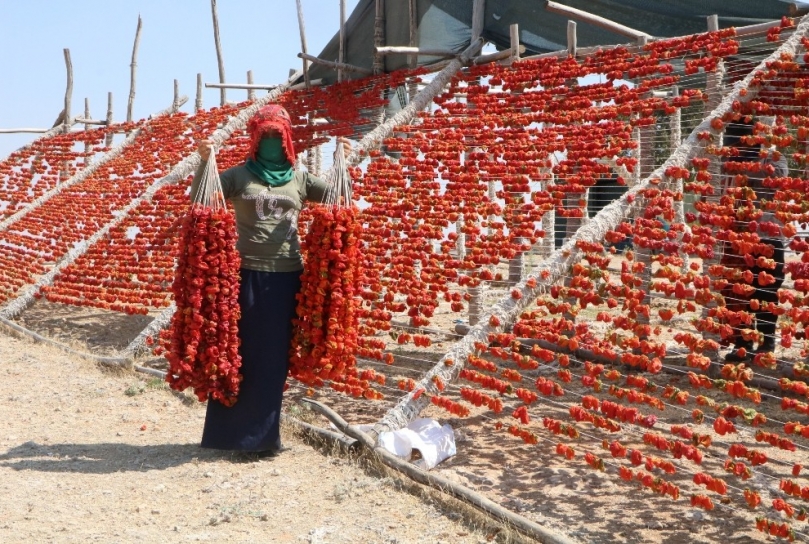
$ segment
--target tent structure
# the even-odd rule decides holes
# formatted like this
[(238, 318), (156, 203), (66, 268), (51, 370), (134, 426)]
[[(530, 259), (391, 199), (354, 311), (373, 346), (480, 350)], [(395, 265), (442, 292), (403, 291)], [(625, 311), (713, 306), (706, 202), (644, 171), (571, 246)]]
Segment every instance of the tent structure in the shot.
[[(545, 53), (565, 49), (568, 16), (551, 11), (553, 5), (575, 8), (656, 37), (682, 36), (706, 31), (706, 16), (717, 14), (720, 28), (745, 26), (775, 20), (809, 7), (809, 3), (783, 0), (678, 0), (674, 2), (651, 2), (647, 0), (564, 0), (557, 2), (542, 0), (486, 0), (482, 3), (471, 0), (421, 0), (397, 1), (361, 0), (348, 18), (344, 30), (345, 42), (343, 63), (371, 71), (374, 62), (376, 22), (378, 18), (386, 46), (415, 46), (423, 50), (438, 50), (459, 53), (469, 44), (473, 30), (473, 8), (476, 3), (482, 4), (484, 13), (481, 36), (500, 50), (510, 48), (509, 26), (519, 23), (519, 41), (526, 49), (526, 55)], [(578, 47), (620, 44), (629, 41), (626, 36), (580, 20), (577, 30)], [(393, 53), (383, 56), (382, 71), (394, 71), (408, 66), (408, 54)], [(322, 60), (338, 62), (341, 36), (338, 32), (317, 56)], [(329, 66), (315, 65), (310, 68), (310, 77), (329, 84), (337, 79), (336, 71)], [(443, 57), (419, 55), (417, 65), (428, 65), (441, 61)], [(414, 34), (415, 42), (411, 43), (411, 8), (416, 27)], [(346, 77), (362, 77), (362, 72), (347, 73)]]

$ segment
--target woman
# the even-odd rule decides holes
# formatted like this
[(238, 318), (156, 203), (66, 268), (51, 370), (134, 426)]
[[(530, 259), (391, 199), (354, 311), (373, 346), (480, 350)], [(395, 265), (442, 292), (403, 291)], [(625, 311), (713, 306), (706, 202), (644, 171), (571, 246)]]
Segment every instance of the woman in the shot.
[[(293, 146), (291, 119), (285, 109), (277, 105), (269, 105), (260, 109), (248, 123), (247, 129), (250, 136), (250, 148), (246, 162), (219, 173), (224, 196), (231, 201), (235, 213), (238, 236), (237, 247), (241, 257), (239, 306), (241, 310), (239, 325), (242, 382), (237, 401), (231, 408), (214, 401), (208, 402), (201, 447), (254, 453), (260, 456), (274, 455), (282, 450), (279, 425), (282, 396), (287, 375), (292, 326), (303, 266), (297, 229), (298, 216), (304, 201), (322, 202), (329, 186), (326, 182), (306, 172), (293, 170), (296, 156)], [(198, 189), (213, 143), (202, 139), (197, 145), (202, 161), (192, 181), (192, 200)], [(348, 153), (351, 145), (344, 139), (340, 139)]]
[[(774, 353), (776, 344), (777, 315), (769, 311), (769, 303), (777, 304), (779, 300), (777, 293), (785, 279), (785, 240), (778, 228), (778, 234), (759, 232), (760, 241), (771, 249), (771, 254), (768, 249), (763, 256), (772, 259), (774, 267), (763, 268), (748, 262), (744, 255), (726, 254), (723, 258), (724, 265), (752, 273), (752, 285), (755, 289), (750, 298), (759, 302), (751, 307), (748, 300), (740, 299), (728, 289), (729, 302), (734, 310), (745, 310), (752, 314), (753, 318), (750, 328), (758, 333), (758, 346), (753, 350), (753, 341), (743, 339), (741, 332), (742, 326), (734, 328), (731, 351), (725, 356), (725, 362), (733, 363), (750, 362), (758, 354)], [(724, 146), (737, 149), (735, 153), (724, 161), (726, 167), (734, 163), (756, 164), (757, 168), (752, 170), (742, 169), (743, 185), (752, 189), (755, 195), (748, 199), (737, 198), (735, 202), (736, 212), (745, 214), (755, 209), (754, 217), (759, 224), (774, 224), (781, 228), (781, 223), (771, 209), (776, 198), (776, 188), (764, 182), (767, 177), (776, 178), (789, 176), (788, 164), (784, 157), (775, 155), (760, 144), (749, 143), (755, 135), (753, 123), (738, 122), (727, 125), (724, 137)], [(774, 280), (762, 284), (759, 279), (761, 271), (771, 276)], [(749, 231), (749, 221), (745, 220), (736, 226), (739, 231)], [(754, 263), (759, 255), (753, 254), (749, 260)]]

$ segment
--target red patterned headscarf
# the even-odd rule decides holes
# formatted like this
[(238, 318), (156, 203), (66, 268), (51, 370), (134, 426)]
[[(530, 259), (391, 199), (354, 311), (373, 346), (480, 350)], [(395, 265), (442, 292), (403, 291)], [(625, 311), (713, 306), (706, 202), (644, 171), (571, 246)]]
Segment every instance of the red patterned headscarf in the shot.
[(256, 160), (256, 153), (261, 139), (268, 130), (275, 129), (279, 131), (281, 135), (282, 144), (286, 157), (290, 164), (295, 165), (296, 159), (292, 137), (292, 126), (291, 119), (287, 111), (280, 105), (273, 104), (262, 107), (248, 122), (247, 129), (250, 136), (250, 149), (247, 157)]

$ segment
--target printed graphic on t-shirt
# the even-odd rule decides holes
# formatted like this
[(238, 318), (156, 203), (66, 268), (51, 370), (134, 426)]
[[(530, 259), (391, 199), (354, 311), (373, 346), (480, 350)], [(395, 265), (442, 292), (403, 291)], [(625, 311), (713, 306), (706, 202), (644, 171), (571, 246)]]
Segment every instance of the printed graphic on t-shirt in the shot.
[(287, 195), (275, 194), (271, 193), (267, 188), (255, 193), (246, 192), (241, 195), (244, 200), (255, 200), (256, 214), (260, 220), (276, 220), (280, 223), (284, 221), (289, 221), (289, 227), (286, 238), (290, 239), (296, 234), (297, 228), (299, 211), (295, 208), (295, 200)]

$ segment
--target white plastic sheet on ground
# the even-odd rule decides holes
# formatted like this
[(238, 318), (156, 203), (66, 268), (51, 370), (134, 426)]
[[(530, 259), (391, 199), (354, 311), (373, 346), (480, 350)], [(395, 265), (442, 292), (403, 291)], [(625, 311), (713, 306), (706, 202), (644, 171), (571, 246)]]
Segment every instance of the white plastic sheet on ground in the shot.
[[(420, 453), (421, 457), (413, 463), (420, 468), (430, 470), (445, 459), (456, 454), (454, 431), (449, 424), (442, 425), (433, 419), (425, 418), (420, 418), (412, 421), (407, 427), (394, 431), (380, 433), (378, 440), (379, 445), (396, 456), (407, 461), (412, 459), (414, 449)], [(364, 431), (372, 430), (373, 426), (369, 425), (360, 425), (359, 428)]]

